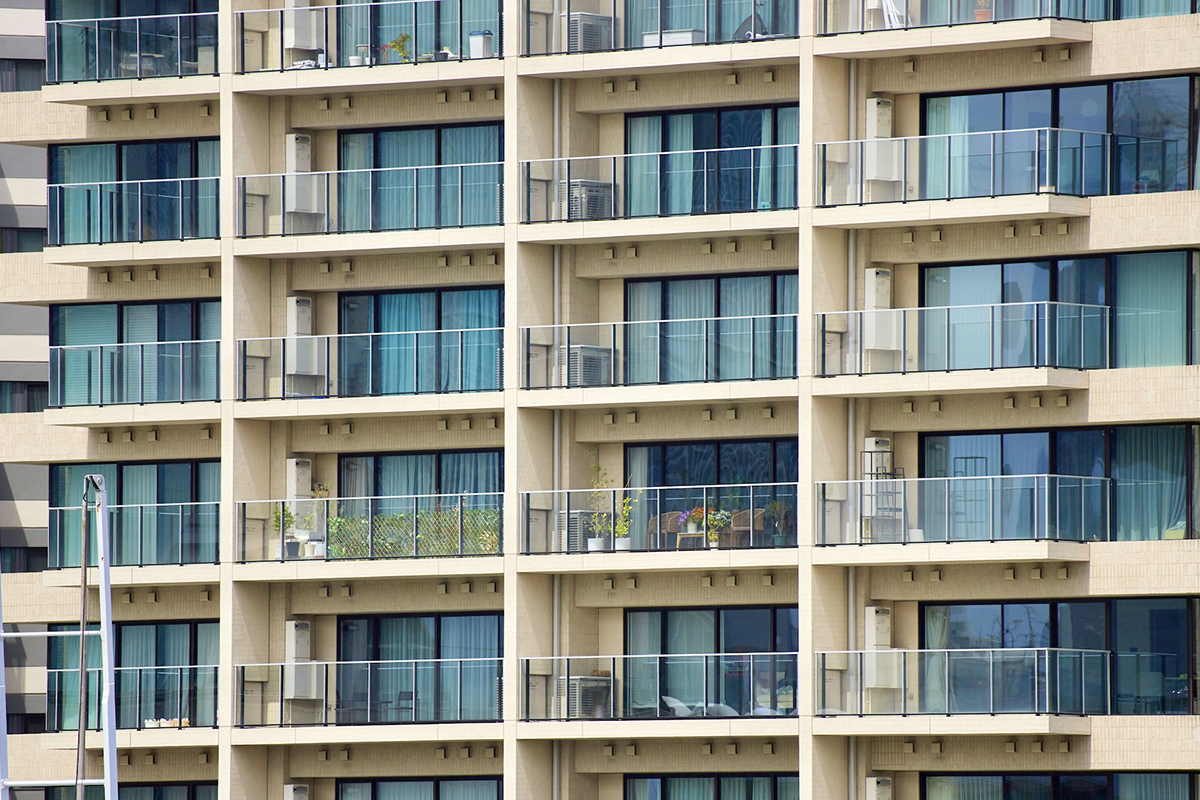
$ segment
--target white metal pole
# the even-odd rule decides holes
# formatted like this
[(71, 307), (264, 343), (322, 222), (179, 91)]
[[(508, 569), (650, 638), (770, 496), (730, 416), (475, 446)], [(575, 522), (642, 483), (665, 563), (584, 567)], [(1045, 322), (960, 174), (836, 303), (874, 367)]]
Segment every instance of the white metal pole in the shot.
[(111, 539), (106, 488), (103, 475), (87, 475), (85, 479), (85, 486), (90, 485), (96, 489), (97, 513), (99, 588), (101, 627), (100, 635), (102, 650), (102, 680), (103, 684), (101, 713), (103, 744), (103, 771), (105, 800), (117, 800), (117, 770), (115, 738), (116, 721), (115, 704), (115, 654), (110, 569)]

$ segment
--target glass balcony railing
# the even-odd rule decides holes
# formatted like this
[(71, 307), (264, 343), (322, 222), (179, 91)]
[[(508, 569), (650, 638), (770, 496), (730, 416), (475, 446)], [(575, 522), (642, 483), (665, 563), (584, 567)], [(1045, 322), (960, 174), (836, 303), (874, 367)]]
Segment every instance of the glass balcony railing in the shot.
[(797, 542), (796, 505), (799, 487), (794, 483), (755, 484), (571, 490), (522, 493), (523, 554), (602, 552), (615, 550), (662, 551), (711, 548), (733, 549), (795, 547)]
[(489, 722), (502, 720), (503, 664), (500, 658), (293, 663), (236, 666), (236, 724), (240, 727), (273, 727), (450, 722)]
[(218, 70), (217, 13), (190, 13), (127, 17), (47, 21), (47, 46), (46, 79), (47, 84), (161, 77), (181, 77), (195, 75), (216, 75)]
[(523, 35), (523, 55), (602, 52), (706, 44), (741, 42), (793, 38), (798, 36), (797, 9), (794, 4), (767, 2), (751, 5), (727, 0), (705, 0), (701, 2), (650, 4), (636, 8), (614, 0), (566, 0), (555, 18), (555, 9), (551, 4), (526, 0), (522, 3)]
[(50, 348), (50, 405), (54, 407), (189, 402), (219, 400), (219, 340), (135, 343), (100, 345), (54, 346)]
[(234, 56), (238, 73), (412, 64), (502, 57), (501, 6), (496, 0), (390, 0), (383, 2), (371, 2), (235, 12), (236, 40), (243, 43)]
[[(1002, 541), (1013, 540), (1102, 541), (1109, 540), (1111, 478), (1052, 475), (1006, 475), (1000, 476), (933, 478), (889, 478), (821, 483), (816, 484), (816, 545)], [(1149, 492), (1141, 494), (1149, 502)]]
[[(112, 552), (111, 563), (115, 566), (178, 565), (187, 564), (214, 564), (218, 562), (219, 522), (220, 503), (215, 502), (195, 503), (122, 505), (108, 506)], [(81, 558), (82, 511), (79, 507), (50, 508), (49, 531), (49, 569), (79, 567)], [(89, 538), (89, 566), (97, 565), (96, 538), (94, 532)]]
[(675, 383), (740, 381), (791, 378), (797, 377), (797, 315), (754, 316), (522, 327), (522, 388), (548, 388), (644, 385)]
[(1110, 309), (1104, 306), (1051, 302), (1035, 302), (823, 313), (816, 315), (816, 373), (823, 376), (1043, 367), (1073, 369), (1103, 369), (1110, 366)]
[(238, 177), (239, 237), (251, 237), (410, 230), (497, 225), (503, 222), (503, 164), (497, 162), (457, 165), (406, 167), (250, 176)]
[(218, 217), (219, 177), (64, 184), (48, 185), (48, 246), (215, 238), (219, 236)]
[[(217, 727), (217, 666), (170, 666), (166, 667), (119, 667), (115, 669), (117, 728), (125, 729)], [(47, 730), (79, 730), (79, 669), (47, 669)], [(101, 669), (86, 670), (88, 690), (88, 729), (100, 729)]]
[(522, 719), (528, 721), (605, 719), (708, 718), (795, 716), (799, 654), (794, 652), (761, 653), (641, 655), (522, 659)]
[(959, 0), (940, 0), (930, 3), (923, 3), (916, 0), (823, 0), (819, 15), (820, 35), (920, 28), (1018, 20), (1055, 19), (1090, 21), (1111, 19), (1111, 4), (1106, 0), (986, 0), (970, 2)]
[(1007, 648), (1001, 649), (887, 650), (816, 653), (816, 712), (817, 716), (1003, 714), (1104, 715), (1110, 713), (1110, 651), (1051, 648)]
[(503, 493), (465, 493), (461, 494), (306, 499), (238, 503), (238, 560), (244, 562), (311, 560), (331, 561), (494, 555), (502, 554), (503, 532)]
[(1186, 144), (1171, 140), (1047, 128), (825, 143), (817, 145), (817, 203), (821, 206), (853, 205), (1031, 194), (1052, 194), (1080, 196), (1158, 192), (1183, 188), (1178, 176), (1187, 174)]
[(500, 327), (416, 332), (283, 337), (238, 340), (239, 400), (354, 397), (496, 391), (503, 387), (503, 331)]
[(797, 144), (537, 160), (521, 162), (524, 222), (575, 221), (775, 210), (797, 208)]

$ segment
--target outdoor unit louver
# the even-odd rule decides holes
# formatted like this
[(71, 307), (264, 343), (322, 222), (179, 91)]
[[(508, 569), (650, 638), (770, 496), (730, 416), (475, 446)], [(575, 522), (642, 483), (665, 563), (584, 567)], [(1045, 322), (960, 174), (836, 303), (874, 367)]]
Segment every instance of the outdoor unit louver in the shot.
[(609, 16), (591, 13), (577, 12), (566, 15), (566, 39), (568, 52), (600, 52), (612, 50), (614, 40), (613, 19)]
[(559, 205), (566, 219), (571, 221), (609, 219), (613, 217), (613, 185), (607, 182), (590, 180), (572, 180), (560, 185)]
[(612, 385), (612, 351), (608, 348), (586, 345), (574, 345), (560, 349), (560, 376), (565, 378), (565, 386), (572, 387), (605, 386)]

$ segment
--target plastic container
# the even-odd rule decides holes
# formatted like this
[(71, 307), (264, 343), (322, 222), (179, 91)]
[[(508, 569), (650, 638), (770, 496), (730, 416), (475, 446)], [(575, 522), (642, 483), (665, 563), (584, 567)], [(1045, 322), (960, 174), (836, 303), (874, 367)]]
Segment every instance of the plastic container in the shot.
[(469, 31), (469, 53), (471, 59), (488, 58), (493, 58), (493, 33), (489, 30), (481, 31)]

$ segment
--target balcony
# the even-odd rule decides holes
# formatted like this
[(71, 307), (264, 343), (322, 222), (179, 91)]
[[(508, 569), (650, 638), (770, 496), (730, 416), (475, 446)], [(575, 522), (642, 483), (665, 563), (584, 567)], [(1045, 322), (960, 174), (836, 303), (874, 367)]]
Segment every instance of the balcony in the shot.
[[(819, 224), (840, 227), (855, 227), (854, 220), (883, 227), (937, 221), (952, 223), (995, 217), (1008, 219), (1043, 216), (1049, 211), (1066, 216), (1085, 216), (1091, 208), (1079, 199), (1102, 195), (1149, 193), (1175, 189), (1174, 177), (1186, 160), (1186, 146), (1178, 141), (1048, 128), (825, 143), (817, 145), (817, 197)], [(897, 204), (903, 207), (851, 214), (835, 207), (884, 205)], [(971, 199), (988, 199), (989, 205), (970, 204)], [(938, 201), (954, 201), (958, 205), (930, 205)]]
[[(393, 0), (389, 2), (377, 2), (235, 12), (236, 39), (243, 43), (234, 56), (237, 73), (325, 70), (352, 67), (371, 68), (390, 65), (411, 65), (502, 58), (501, 11), (499, 2), (465, 3), (461, 0)], [(361, 73), (352, 80), (362, 81)]]
[(419, 230), (497, 225), (503, 222), (503, 163), (489, 163), (391, 168), (249, 176), (238, 177), (239, 237), (289, 236)]
[(522, 389), (600, 387), (771, 380), (793, 378), (798, 376), (796, 358), (797, 315), (753, 316), (583, 324), (527, 327), (521, 329), (523, 355)]
[(102, 345), (52, 346), (50, 350), (50, 406), (57, 408), (76, 406), (100, 406), (130, 404), (181, 403), (219, 400), (219, 340), (133, 343)]
[(282, 337), (238, 340), (238, 400), (370, 397), (500, 391), (503, 379), (502, 328), (480, 328), (415, 332)]
[(348, 725), (379, 725), (442, 722), (499, 722), (501, 718), (504, 667), (500, 658), (281, 663), (238, 666), (236, 670), (236, 725), (243, 728)]
[(498, 555), (502, 553), (503, 493), (466, 493), (450, 495), (434, 495), (301, 499), (238, 503), (238, 557), (239, 562), (379, 560)]
[(523, 223), (629, 219), (780, 210), (797, 208), (797, 144), (537, 160), (522, 162)]
[(218, 219), (219, 177), (64, 184), (48, 185), (48, 246), (202, 239), (214, 239), (219, 236)]
[[(1052, 475), (1006, 475), (977, 477), (889, 478), (822, 483), (816, 485), (816, 544), (820, 546), (976, 542), (1045, 541), (1070, 542), (1108, 541), (1110, 525), (1111, 478)], [(1147, 486), (1142, 499), (1148, 499), (1153, 488)]]
[[(922, 4), (916, 0), (823, 0), (819, 16), (819, 35), (826, 36), (838, 34), (906, 30), (922, 28), (958, 26), (967, 24), (1049, 19), (1086, 22), (1108, 19), (1112, 16), (1094, 3), (1087, 3), (1082, 0), (986, 0), (984, 4), (975, 3), (967, 4), (945, 0)], [(978, 35), (978, 29), (972, 29), (974, 35)]]
[(1113, 656), (1109, 651), (1050, 648), (1006, 648), (1002, 649), (896, 650), (825, 652), (816, 653), (816, 716), (1015, 715), (1056, 715), (1079, 716), (1110, 714), (1110, 662)]
[(708, 486), (684, 486), (610, 489), (606, 488), (521, 493), (524, 554), (535, 554), (628, 551), (652, 552), (715, 549), (783, 548), (797, 546), (796, 505), (799, 487), (791, 483)]
[[(110, 535), (112, 542), (111, 565), (116, 566), (135, 566), (205, 564), (218, 564), (219, 522), (220, 503), (215, 502), (195, 503), (120, 505), (108, 506)], [(79, 567), (81, 555), (82, 512), (80, 507), (49, 508), (49, 569)], [(97, 564), (95, 535), (90, 537), (89, 567)]]
[[(195, 728), (216, 726), (218, 666), (172, 666), (168, 667), (119, 667), (115, 669), (115, 684), (117, 727), (121, 729)], [(79, 686), (78, 669), (47, 669), (47, 730), (78, 730), (78, 704)], [(88, 684), (88, 729), (99, 729), (101, 670), (89, 668), (86, 672)]]
[(522, 55), (589, 53), (644, 49), (653, 50), (691, 45), (752, 42), (796, 38), (799, 34), (795, 8), (788, 8), (786, 4), (760, 3), (747, 15), (748, 8), (722, 0), (708, 0), (692, 5), (664, 3), (662, 7), (654, 6), (640, 18), (615, 0), (567, 1), (556, 19), (549, 6), (533, 9), (533, 2), (523, 2), (522, 15), (525, 24)]
[[(1110, 368), (1111, 309), (1105, 306), (1052, 302), (1034, 302), (821, 313), (816, 315), (815, 372), (820, 377), (887, 375), (906, 375), (1007, 370), (1085, 370)], [(1011, 389), (1023, 384), (1020, 377), (1001, 373), (979, 379), (968, 376), (965, 381), (995, 381), (998, 389)], [(874, 389), (896, 393), (914, 393), (920, 389), (904, 380), (892, 380)], [(952, 387), (949, 379), (942, 379), (933, 388), (967, 390), (967, 385)], [(843, 382), (844, 391), (855, 394), (855, 387)], [(1064, 382), (1073, 387), (1077, 379), (1072, 377)], [(1043, 376), (1043, 380), (1053, 382), (1056, 378)]]
[(50, 84), (208, 75), (215, 76), (218, 72), (217, 13), (191, 13), (128, 17), (47, 21), (47, 38), (46, 83)]
[(522, 719), (528, 721), (628, 720), (696, 718), (781, 717), (795, 716), (799, 653), (790, 652), (763, 653), (597, 656), (522, 659)]

